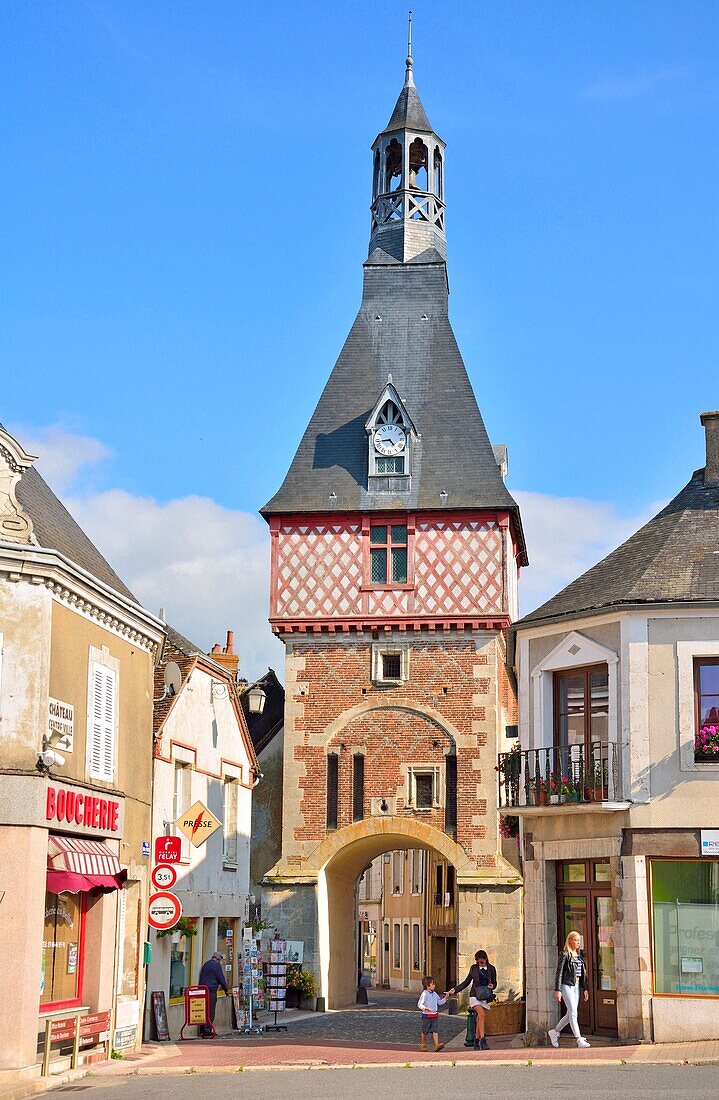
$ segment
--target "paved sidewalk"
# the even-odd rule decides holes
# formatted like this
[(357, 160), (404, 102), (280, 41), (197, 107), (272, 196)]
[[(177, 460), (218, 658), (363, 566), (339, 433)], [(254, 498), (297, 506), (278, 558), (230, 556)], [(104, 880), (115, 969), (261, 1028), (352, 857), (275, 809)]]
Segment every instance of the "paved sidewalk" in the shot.
[(118, 1061), (92, 1068), (91, 1073), (96, 1077), (134, 1075), (201, 1073), (224, 1073), (238, 1070), (318, 1067), (451, 1064), (464, 1065), (520, 1065), (549, 1063), (580, 1064), (719, 1064), (719, 1041), (672, 1044), (653, 1044), (622, 1046), (597, 1039), (590, 1049), (579, 1049), (573, 1045), (562, 1045), (558, 1050), (548, 1047), (526, 1048), (522, 1036), (493, 1037), (490, 1051), (475, 1052), (465, 1047), (421, 1054), (416, 1044), (385, 1044), (324, 1040), (305, 1041), (297, 1038), (245, 1037), (226, 1040), (194, 1041), (184, 1044), (165, 1044), (162, 1053), (147, 1054), (132, 1062)]

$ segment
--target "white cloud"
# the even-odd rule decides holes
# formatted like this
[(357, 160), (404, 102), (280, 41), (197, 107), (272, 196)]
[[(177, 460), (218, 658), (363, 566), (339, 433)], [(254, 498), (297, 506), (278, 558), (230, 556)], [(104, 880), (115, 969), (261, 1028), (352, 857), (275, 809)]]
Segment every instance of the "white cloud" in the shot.
[(269, 592), (269, 533), (263, 520), (249, 513), (228, 509), (205, 497), (189, 496), (162, 503), (116, 490), (66, 499), (68, 508), (145, 607), (156, 613), (164, 606), (167, 621), (207, 651), (215, 641), (224, 643), (226, 629), (235, 629), (235, 649), (240, 655), (241, 673), (251, 679), (273, 666), (282, 679), (284, 658), (282, 645), (274, 638), (267, 623)]
[(620, 516), (614, 504), (578, 498), (564, 498), (533, 492), (517, 491), (513, 494), (520, 506), (531, 566), (522, 572), (520, 580), (520, 602), (522, 615), (530, 612), (616, 548), (658, 511), (661, 505), (653, 504), (635, 516)]
[[(207, 651), (215, 641), (224, 642), (226, 628), (234, 629), (243, 674), (253, 679), (270, 665), (282, 676), (284, 661), (282, 645), (272, 636), (268, 623), (270, 537), (265, 523), (254, 514), (226, 508), (211, 499), (198, 496), (179, 497), (164, 503), (116, 489), (99, 492), (77, 484), (78, 475), (88, 472), (110, 453), (101, 442), (54, 425), (41, 429), (13, 430), (24, 447), (32, 453), (40, 453), (39, 470), (63, 497), (72, 514), (144, 605), (157, 614), (162, 606), (170, 623)], [(522, 614), (532, 610), (606, 555), (655, 514), (661, 505), (655, 503), (639, 514), (622, 517), (613, 503), (519, 491), (514, 494), (521, 508), (531, 565), (521, 576), (520, 595)]]
[(56, 424), (37, 429), (29, 428), (22, 425), (13, 425), (8, 429), (30, 455), (37, 456), (39, 470), (55, 492), (61, 495), (69, 490), (76, 482), (79, 475), (111, 455), (110, 449), (96, 439), (71, 432)]
[(676, 67), (669, 69), (651, 72), (640, 73), (630, 76), (609, 75), (583, 90), (582, 94), (584, 98), (600, 101), (622, 100), (634, 98), (644, 95), (667, 83), (681, 78), (687, 74), (687, 67)]

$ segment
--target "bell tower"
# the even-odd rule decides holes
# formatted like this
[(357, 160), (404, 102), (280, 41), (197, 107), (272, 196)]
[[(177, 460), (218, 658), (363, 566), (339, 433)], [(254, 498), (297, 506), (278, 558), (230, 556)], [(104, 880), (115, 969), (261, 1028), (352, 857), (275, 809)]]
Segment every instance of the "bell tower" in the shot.
[[(445, 973), (449, 982), (471, 962), (478, 945), (488, 949), (507, 989), (522, 989), (521, 875), (503, 853), (496, 802), (495, 757), (512, 746), (505, 731), (516, 723), (514, 693), (504, 662), (506, 629), (517, 613), (517, 579), (527, 557), (518, 506), (504, 483), (506, 448), (492, 447), (449, 320), (444, 215), (444, 144), (431, 127), (414, 85), (411, 42), (403, 87), (388, 125), (375, 140), (371, 235), (359, 310), (280, 489), (261, 511), (271, 531), (270, 624), (286, 647), (282, 857), (263, 879), (263, 916), (304, 945), (304, 967), (314, 971), (328, 1008), (354, 1002), (357, 976), (357, 879), (373, 858), (392, 850), (424, 851), (425, 876), (446, 867), (442, 886), (427, 887), (428, 935), (421, 947), (420, 973), (403, 957), (415, 984), (424, 973)], [(506, 384), (490, 364), (477, 367), (484, 386)], [(376, 930), (378, 944), (387, 942), (384, 928)]]
[(432, 129), (414, 83), (410, 14), (408, 50), (404, 85), (387, 126), (377, 137), (372, 146), (374, 160), (370, 254), (378, 247), (404, 263), (429, 248), (434, 248), (446, 259), (446, 242), (444, 222), (444, 162), (445, 144)]

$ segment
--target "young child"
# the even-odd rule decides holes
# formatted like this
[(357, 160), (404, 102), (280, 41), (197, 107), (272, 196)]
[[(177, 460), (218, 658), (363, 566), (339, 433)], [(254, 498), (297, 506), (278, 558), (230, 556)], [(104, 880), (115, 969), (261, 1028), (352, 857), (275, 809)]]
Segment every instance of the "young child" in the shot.
[(422, 1027), (420, 1039), (420, 1050), (427, 1051), (427, 1035), (432, 1033), (434, 1044), (434, 1049), (439, 1052), (445, 1045), (439, 1042), (438, 1027), (438, 1009), (447, 1002), (447, 996), (442, 997), (436, 992), (434, 979), (430, 976), (426, 976), (423, 980), (423, 991), (418, 1001), (418, 1007), (422, 1013)]

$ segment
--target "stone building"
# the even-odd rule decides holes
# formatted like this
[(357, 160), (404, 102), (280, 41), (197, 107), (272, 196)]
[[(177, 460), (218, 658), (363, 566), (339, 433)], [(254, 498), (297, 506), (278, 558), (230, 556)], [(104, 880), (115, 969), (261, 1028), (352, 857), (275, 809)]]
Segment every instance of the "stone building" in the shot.
[(519, 681), (520, 752), (500, 758), (500, 803), (523, 818), (527, 1021), (529, 1037), (542, 1039), (558, 1017), (552, 991), (557, 952), (571, 928), (580, 932), (589, 973), (590, 999), (579, 1011), (583, 1029), (628, 1040), (679, 1041), (719, 1037), (719, 412), (702, 414), (706, 432), (706, 464), (665, 508), (629, 540), (512, 629), (509, 646)]
[(434, 851), (455, 869), (457, 895), (457, 964), (461, 972), (480, 943), (495, 954), (503, 987), (521, 988), (521, 877), (501, 855), (493, 769), (515, 706), (505, 664), (504, 630), (516, 615), (518, 570), (527, 560), (518, 507), (505, 486), (506, 449), (491, 445), (448, 318), (445, 218), (444, 142), (434, 133), (415, 87), (410, 55), (403, 88), (387, 126), (374, 141), (370, 242), (360, 309), (281, 488), (262, 511), (271, 529), (271, 624), (286, 646), (282, 856), (266, 877), (262, 909), (288, 937), (305, 940), (305, 965), (314, 969), (329, 1007), (354, 1002), (357, 976), (357, 882), (364, 869), (382, 852), (416, 848)]
[(0, 1001), (0, 1086), (7, 1073), (33, 1075), (38, 1072), (38, 1040), (48, 1019), (75, 1010), (110, 1014), (113, 1045), (133, 1047), (141, 1041), (140, 1018), (145, 976), (142, 951), (147, 910), (152, 789), (152, 707), (154, 664), (164, 636), (164, 625), (144, 609), (48, 487), (19, 443), (0, 427), (0, 926), (6, 994)]

